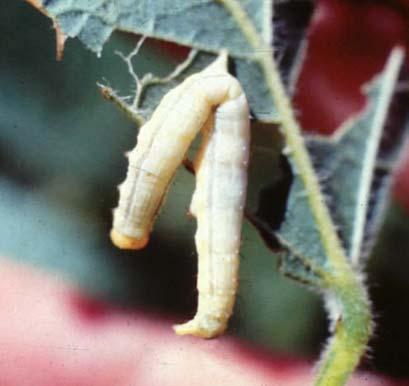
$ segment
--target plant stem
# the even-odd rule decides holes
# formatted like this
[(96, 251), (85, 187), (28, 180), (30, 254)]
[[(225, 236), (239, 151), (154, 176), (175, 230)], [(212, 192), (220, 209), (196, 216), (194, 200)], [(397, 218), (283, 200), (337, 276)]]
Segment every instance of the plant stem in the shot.
[(120, 97), (116, 94), (114, 90), (107, 86), (97, 83), (97, 87), (98, 86), (103, 97), (107, 100), (114, 103), (119, 109), (123, 112), (134, 122), (140, 126), (144, 124), (144, 120), (142, 116), (138, 112), (138, 111), (134, 109)]
[(256, 60), (263, 70), (268, 88), (280, 116), (281, 128), (292, 159), (293, 171), (302, 179), (312, 212), (319, 231), (322, 243), (328, 259), (329, 269), (324, 278), (330, 296), (334, 297), (340, 306), (341, 316), (336, 322), (336, 328), (319, 364), (316, 386), (343, 386), (357, 365), (364, 352), (371, 333), (371, 313), (367, 291), (359, 276), (353, 269), (349, 263), (336, 231), (322, 192), (299, 126), (279, 74), (270, 45), (263, 41), (246, 13), (237, 0), (216, 0), (228, 10), (253, 48)]
[(355, 273), (349, 270), (345, 272), (335, 272), (336, 277), (332, 278), (332, 294), (328, 295), (335, 297), (336, 301), (340, 303), (342, 312), (335, 325), (335, 331), (321, 357), (317, 371), (315, 386), (336, 386), (345, 385), (351, 373), (355, 369), (366, 349), (367, 343), (372, 331), (371, 313), (366, 289)]

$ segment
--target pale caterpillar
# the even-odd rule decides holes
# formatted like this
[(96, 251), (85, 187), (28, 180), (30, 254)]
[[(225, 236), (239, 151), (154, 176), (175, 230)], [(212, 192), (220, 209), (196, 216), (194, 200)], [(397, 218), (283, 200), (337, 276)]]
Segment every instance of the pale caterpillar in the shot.
[(146, 245), (154, 222), (176, 169), (182, 162), (190, 144), (199, 131), (203, 131), (203, 141), (194, 165), (197, 181), (190, 209), (191, 213), (197, 217), (197, 229), (195, 240), (198, 253), (198, 311), (191, 321), (174, 327), (177, 334), (190, 334), (207, 338), (215, 337), (224, 331), (233, 308), (237, 287), (242, 218), (246, 193), (250, 132), (248, 103), (240, 84), (227, 70), (227, 53), (222, 53), (218, 59), (202, 71), (188, 77), (179, 85), (165, 95), (148, 122), (141, 127), (136, 147), (128, 154), (129, 164), (126, 180), (120, 187), (119, 206), (115, 209), (111, 238), (116, 247), (128, 249), (140, 249)]

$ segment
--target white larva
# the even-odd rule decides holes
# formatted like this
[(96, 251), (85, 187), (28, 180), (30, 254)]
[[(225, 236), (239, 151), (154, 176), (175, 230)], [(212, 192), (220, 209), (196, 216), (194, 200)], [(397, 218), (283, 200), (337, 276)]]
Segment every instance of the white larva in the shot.
[(199, 258), (198, 277), (198, 309), (194, 318), (186, 324), (175, 326), (175, 331), (179, 334), (191, 334), (207, 338), (218, 335), (224, 331), (233, 308), (237, 289), (240, 239), (247, 178), (248, 147), (249, 141), (248, 107), (245, 97), (242, 93), (238, 98), (226, 102), (219, 106), (215, 114), (214, 127), (209, 125), (204, 150), (195, 166), (197, 177), (197, 183), (191, 206), (190, 212), (197, 217), (198, 228), (195, 238)]
[(223, 54), (204, 70), (185, 79), (185, 81), (165, 95), (148, 123), (143, 125), (138, 136), (138, 144), (129, 154), (129, 166), (125, 182), (121, 185), (119, 204), (115, 210), (111, 239), (118, 248), (135, 249), (143, 248), (147, 242), (155, 219), (176, 169), (181, 163), (190, 144), (199, 131), (203, 131), (203, 143), (194, 164), (197, 180), (190, 210), (197, 218), (198, 227), (195, 238), (199, 261), (197, 286), (199, 295), (197, 313), (191, 321), (174, 327), (177, 334), (190, 334), (207, 338), (214, 337), (224, 331), (233, 308), (237, 287), (241, 228), (247, 181), (247, 167), (250, 135), (248, 104), (239, 82), (227, 72), (227, 55)]

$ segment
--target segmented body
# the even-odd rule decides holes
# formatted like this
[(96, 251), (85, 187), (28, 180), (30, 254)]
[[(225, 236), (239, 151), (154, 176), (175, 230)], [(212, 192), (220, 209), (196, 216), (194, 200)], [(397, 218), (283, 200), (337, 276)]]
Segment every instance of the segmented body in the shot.
[(114, 220), (111, 238), (118, 247), (138, 249), (146, 245), (155, 219), (176, 169), (182, 162), (189, 146), (199, 131), (203, 131), (203, 141), (194, 165), (197, 181), (190, 210), (197, 219), (198, 226), (195, 238), (198, 255), (198, 311), (192, 321), (174, 327), (177, 334), (190, 334), (207, 338), (216, 336), (224, 331), (233, 308), (237, 288), (241, 229), (247, 181), (247, 169), (250, 134), (248, 104), (239, 82), (227, 72), (227, 55), (222, 55), (203, 71), (188, 78), (164, 97), (150, 120), (141, 128), (136, 148), (129, 153), (129, 166), (126, 180), (120, 187), (120, 198), (118, 207), (114, 210)]

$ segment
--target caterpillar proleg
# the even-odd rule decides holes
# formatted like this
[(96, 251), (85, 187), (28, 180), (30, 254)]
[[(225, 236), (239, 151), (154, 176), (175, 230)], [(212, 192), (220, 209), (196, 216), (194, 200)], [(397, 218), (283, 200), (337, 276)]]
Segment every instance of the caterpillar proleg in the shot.
[(115, 209), (111, 239), (118, 248), (142, 249), (147, 243), (155, 219), (176, 169), (182, 162), (189, 145), (201, 129), (203, 134), (202, 144), (194, 164), (197, 181), (190, 209), (198, 224), (195, 240), (198, 253), (198, 311), (191, 321), (174, 327), (177, 334), (190, 334), (207, 338), (214, 337), (224, 331), (233, 308), (237, 287), (241, 228), (247, 181), (247, 168), (250, 136), (248, 103), (240, 84), (227, 70), (227, 54), (223, 53), (219, 58), (204, 70), (187, 78), (178, 86), (165, 95), (150, 119), (140, 130), (137, 146), (128, 154), (129, 166), (125, 182), (119, 188), (120, 193), (119, 206)]

